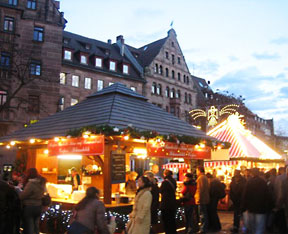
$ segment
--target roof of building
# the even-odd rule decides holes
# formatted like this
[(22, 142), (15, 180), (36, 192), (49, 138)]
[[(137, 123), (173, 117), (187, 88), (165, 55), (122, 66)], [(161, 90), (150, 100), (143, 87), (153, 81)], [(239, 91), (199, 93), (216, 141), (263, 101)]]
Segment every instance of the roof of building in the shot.
[[(120, 52), (119, 46), (115, 43), (112, 44), (85, 37), (80, 35), (65, 31), (63, 33), (63, 38), (69, 41), (63, 40), (63, 47), (73, 50), (74, 55), (78, 53), (83, 53), (89, 55), (88, 64), (84, 65), (80, 63), (80, 56), (74, 56), (73, 57), (72, 61), (63, 60), (63, 64), (69, 65), (96, 70), (100, 72), (108, 72), (113, 75), (121, 76), (138, 80), (143, 82), (144, 80), (135, 67), (134, 67), (132, 62), (128, 59), (126, 55), (122, 56)], [(99, 68), (95, 67), (94, 62), (89, 61), (95, 57), (93, 56), (97, 56), (103, 58), (103, 67)], [(110, 70), (108, 61), (109, 59), (113, 60), (117, 62), (116, 70), (115, 72)], [(129, 74), (123, 74), (121, 67), (121, 63), (129, 64)], [(85, 47), (89, 44), (89, 48)]]
[(1, 143), (13, 140), (25, 141), (31, 138), (46, 139), (50, 139), (56, 136), (65, 136), (69, 130), (76, 129), (86, 126), (97, 125), (97, 126), (106, 125), (114, 126), (120, 128), (126, 128), (131, 125), (140, 131), (149, 130), (153, 130), (159, 132), (159, 134), (170, 134), (185, 135), (200, 138), (211, 138), (201, 131), (171, 114), (166, 112), (162, 109), (148, 102), (145, 97), (132, 91), (121, 83), (116, 83), (92, 95), (83, 101), (62, 111), (43, 119), (38, 122), (27, 127), (19, 130), (10, 135), (0, 138)]

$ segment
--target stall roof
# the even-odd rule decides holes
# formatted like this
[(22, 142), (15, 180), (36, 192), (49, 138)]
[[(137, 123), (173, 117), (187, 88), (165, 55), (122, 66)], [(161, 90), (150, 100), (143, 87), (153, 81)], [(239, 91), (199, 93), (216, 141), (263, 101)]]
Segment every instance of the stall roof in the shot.
[(104, 125), (114, 126), (120, 128), (126, 128), (131, 125), (135, 128), (141, 131), (148, 130), (152, 130), (156, 131), (160, 134), (170, 134), (185, 135), (205, 139), (214, 139), (203, 132), (195, 128), (189, 124), (181, 120), (153, 104), (147, 102), (147, 98), (133, 91), (120, 83), (116, 83), (88, 97), (83, 101), (62, 111), (43, 119), (36, 123), (15, 132), (10, 135), (6, 136), (0, 138), (0, 142), (5, 142), (14, 140), (23, 141), (33, 138), (42, 139), (49, 139), (58, 136), (65, 136), (69, 130), (76, 129), (86, 126), (95, 125), (99, 126)]
[(209, 135), (216, 138), (221, 141), (230, 142), (231, 146), (229, 150), (230, 159), (245, 158), (249, 159), (250, 158), (262, 160), (276, 160), (283, 159), (282, 156), (277, 153), (268, 146), (263, 142), (252, 134), (249, 130), (245, 129), (244, 125), (239, 116), (240, 115), (234, 114), (236, 115), (230, 115), (227, 120), (226, 120), (207, 133)]

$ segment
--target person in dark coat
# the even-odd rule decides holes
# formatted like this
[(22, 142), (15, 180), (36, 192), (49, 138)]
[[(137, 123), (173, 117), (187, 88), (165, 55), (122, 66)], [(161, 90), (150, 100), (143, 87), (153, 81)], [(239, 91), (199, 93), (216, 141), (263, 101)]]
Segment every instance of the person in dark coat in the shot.
[(263, 234), (265, 232), (265, 228), (266, 214), (269, 208), (269, 202), (271, 202), (271, 197), (270, 199), (267, 183), (263, 179), (259, 177), (259, 172), (258, 168), (252, 168), (251, 171), (252, 177), (248, 180), (246, 184), (243, 192), (242, 209), (248, 211), (248, 228), (247, 233)]
[(235, 170), (234, 175), (230, 184), (230, 199), (232, 200), (233, 204), (234, 212), (233, 227), (232, 232), (234, 233), (238, 233), (240, 223), (241, 211), (241, 206), (242, 194), (246, 183), (246, 179), (242, 176), (239, 170)]
[(176, 212), (176, 198), (175, 194), (177, 185), (175, 180), (172, 177), (173, 174), (172, 171), (166, 169), (165, 171), (164, 169), (164, 180), (161, 185), (160, 189), (161, 197), (161, 202), (160, 206), (164, 228), (165, 233), (168, 234), (173, 234), (177, 233), (176, 228), (176, 222), (175, 218)]
[(21, 205), (19, 197), (14, 188), (7, 183), (7, 182), (0, 179), (0, 234), (19, 234), (20, 220)]
[(186, 233), (188, 234), (193, 233), (197, 230), (193, 230), (193, 214), (195, 210), (196, 205), (195, 203), (195, 199), (194, 197), (197, 187), (195, 180), (193, 178), (193, 174), (191, 173), (187, 173), (185, 176), (184, 180), (184, 184), (183, 188), (181, 192), (183, 196), (183, 203), (185, 215), (186, 225)]
[(219, 199), (221, 199), (225, 197), (225, 184), (221, 183), (219, 179), (212, 177), (213, 176), (209, 173), (205, 176), (207, 176), (209, 181), (210, 201), (208, 207), (209, 231), (210, 230), (213, 232), (217, 232), (221, 230), (221, 225), (217, 211), (217, 208)]
[(151, 228), (152, 226), (150, 233), (154, 233), (153, 229), (153, 225), (157, 224), (158, 222), (158, 218), (159, 200), (159, 188), (155, 178), (154, 177), (154, 173), (151, 171), (146, 171), (144, 174), (144, 176), (148, 176), (147, 177), (150, 181), (152, 185), (151, 190), (152, 196), (151, 213)]

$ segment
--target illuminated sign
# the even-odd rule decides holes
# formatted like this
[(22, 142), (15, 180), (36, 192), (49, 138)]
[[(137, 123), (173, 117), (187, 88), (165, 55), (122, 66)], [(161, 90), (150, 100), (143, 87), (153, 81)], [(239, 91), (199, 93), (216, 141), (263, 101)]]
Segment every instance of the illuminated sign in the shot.
[(64, 139), (57, 141), (53, 140), (49, 140), (48, 143), (48, 147), (49, 155), (52, 156), (72, 154), (89, 155), (103, 155), (104, 153), (104, 136), (102, 135), (97, 135), (92, 137), (86, 138), (76, 138)]

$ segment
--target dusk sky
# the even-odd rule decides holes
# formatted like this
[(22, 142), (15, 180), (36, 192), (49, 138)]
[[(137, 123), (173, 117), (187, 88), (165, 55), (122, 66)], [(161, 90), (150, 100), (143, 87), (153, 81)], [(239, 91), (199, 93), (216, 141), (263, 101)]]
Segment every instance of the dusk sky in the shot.
[(91, 0), (60, 0), (61, 10), (68, 22), (65, 30), (105, 42), (110, 38), (114, 44), (117, 35), (124, 35), (125, 43), (137, 48), (157, 40), (166, 37), (172, 21), (178, 40), (191, 74), (209, 80), (214, 91), (218, 89), (222, 92), (226, 91), (237, 96), (242, 95), (248, 108), (263, 118), (274, 118), (275, 132), (288, 135), (288, 4), (287, 0), (161, 0), (147, 0), (143, 1), (127, 0), (118, 1), (114, 0), (99, 1)]

